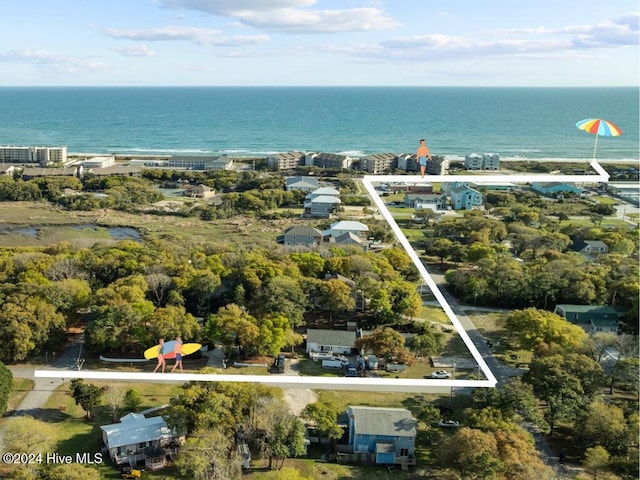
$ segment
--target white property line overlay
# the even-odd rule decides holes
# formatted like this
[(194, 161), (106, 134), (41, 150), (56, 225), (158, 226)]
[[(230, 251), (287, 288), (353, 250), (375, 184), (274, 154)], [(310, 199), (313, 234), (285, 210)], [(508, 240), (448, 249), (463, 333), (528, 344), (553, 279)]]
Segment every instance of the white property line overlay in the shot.
[(539, 182), (571, 182), (584, 183), (607, 182), (610, 175), (594, 160), (589, 163), (598, 175), (560, 175), (538, 174), (495, 175), (430, 175), (425, 177), (401, 175), (368, 175), (363, 177), (362, 181), (370, 196), (387, 222), (445, 312), (485, 376), (487, 380), (477, 380), (386, 378), (335, 377), (328, 380), (327, 377), (272, 375), (244, 375), (163, 373), (75, 370), (34, 370), (34, 378), (53, 378), (70, 379), (77, 378), (101, 380), (176, 382), (199, 381), (250, 383), (260, 383), (292, 388), (343, 389), (378, 389), (382, 391), (410, 392), (435, 390), (439, 387), (495, 387), (497, 380), (455, 315), (449, 304), (422, 263), (420, 259), (373, 186), (372, 182), (381, 183), (389, 182), (418, 184), (422, 182), (439, 182), (443, 183), (466, 182), (483, 184), (511, 182), (518, 183)]

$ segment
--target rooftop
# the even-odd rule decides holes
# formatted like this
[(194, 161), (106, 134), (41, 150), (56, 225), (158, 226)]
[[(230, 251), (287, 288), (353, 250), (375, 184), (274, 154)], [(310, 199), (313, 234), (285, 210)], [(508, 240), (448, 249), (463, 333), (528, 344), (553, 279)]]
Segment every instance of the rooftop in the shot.
[(369, 228), (364, 224), (358, 221), (348, 221), (344, 220), (331, 224), (331, 229), (334, 230), (357, 231), (369, 231)]
[(391, 436), (412, 437), (416, 437), (416, 421), (412, 416), (410, 411), (406, 409), (398, 408), (364, 407), (360, 406), (349, 406), (347, 412), (353, 419), (356, 433), (360, 435), (384, 435)]
[(172, 431), (161, 416), (147, 418), (140, 414), (131, 413), (121, 418), (121, 423), (105, 425), (100, 427), (106, 435), (108, 447), (111, 448), (142, 443), (172, 435)]

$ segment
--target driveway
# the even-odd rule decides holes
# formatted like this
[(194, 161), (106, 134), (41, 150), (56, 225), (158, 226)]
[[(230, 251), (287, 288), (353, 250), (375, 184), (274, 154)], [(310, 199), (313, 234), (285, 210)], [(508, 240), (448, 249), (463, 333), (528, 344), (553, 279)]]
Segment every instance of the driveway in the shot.
[[(13, 413), (14, 416), (25, 415), (36, 416), (39, 409), (43, 408), (50, 396), (58, 387), (64, 383), (64, 379), (56, 379), (40, 378), (34, 379), (34, 368), (18, 366), (16, 367), (8, 366), (14, 377), (35, 380), (32, 391), (28, 393), (17, 407)], [(69, 345), (66, 349), (63, 354), (58, 356), (48, 367), (60, 370), (69, 370), (77, 368), (79, 363), (82, 364), (83, 340), (83, 334), (78, 334), (71, 338)]]
[[(293, 414), (299, 416), (303, 409), (309, 404), (316, 402), (318, 398), (316, 394), (312, 389), (296, 388), (283, 388), (284, 395), (284, 399), (290, 408)], [(300, 361), (296, 358), (286, 359), (284, 375), (299, 375), (298, 362)]]

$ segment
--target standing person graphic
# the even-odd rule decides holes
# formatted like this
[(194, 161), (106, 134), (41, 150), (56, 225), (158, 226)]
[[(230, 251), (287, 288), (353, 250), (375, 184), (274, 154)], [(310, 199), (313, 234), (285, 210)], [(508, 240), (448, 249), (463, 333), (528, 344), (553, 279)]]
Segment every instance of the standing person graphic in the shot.
[(420, 139), (420, 145), (417, 151), (417, 159), (420, 166), (421, 177), (424, 178), (425, 171), (427, 164), (427, 159), (432, 160), (429, 148), (425, 145), (425, 139)]
[(164, 339), (160, 337), (159, 341), (158, 352), (157, 360), (158, 358), (158, 363), (153, 372), (155, 373), (158, 369), (158, 368), (162, 367), (162, 373), (166, 372), (165, 371), (165, 367), (166, 363), (164, 357)]
[(174, 365), (171, 371), (172, 374), (179, 365), (179, 367), (181, 372), (183, 371), (182, 358), (182, 347), (183, 343), (180, 336), (176, 337), (175, 358), (176, 360)]

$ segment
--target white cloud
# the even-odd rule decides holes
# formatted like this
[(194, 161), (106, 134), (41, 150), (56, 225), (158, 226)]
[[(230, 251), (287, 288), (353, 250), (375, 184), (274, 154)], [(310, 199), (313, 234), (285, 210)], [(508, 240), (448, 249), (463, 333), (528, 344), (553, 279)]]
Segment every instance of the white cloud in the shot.
[(75, 73), (84, 70), (101, 70), (107, 68), (104, 63), (89, 60), (77, 57), (66, 56), (51, 52), (38, 50), (26, 50), (12, 50), (0, 51), (0, 62), (30, 64), (62, 72)]
[(441, 34), (419, 35), (392, 38), (375, 44), (322, 46), (319, 50), (335, 53), (340, 53), (364, 59), (423, 62), (431, 60), (480, 58), (481, 57), (504, 57), (537, 59), (548, 58), (570, 58), (585, 57), (588, 50), (632, 46), (638, 46), (638, 14), (630, 14), (614, 20), (606, 21), (593, 25), (571, 26), (553, 29), (541, 27), (501, 30), (483, 31), (468, 35), (449, 35)]
[(308, 6), (314, 4), (316, 0), (161, 0), (162, 4), (168, 7), (199, 11), (215, 15), (228, 16), (235, 16), (237, 12), (250, 11), (269, 11), (286, 8), (298, 8)]
[(220, 30), (191, 27), (183, 27), (170, 26), (148, 29), (108, 29), (104, 30), (105, 34), (113, 38), (122, 39), (127, 39), (137, 41), (190, 41), (199, 45), (228, 47), (233, 46), (252, 45), (268, 41), (269, 37), (265, 35), (238, 35), (232, 36), (224, 35)]
[(237, 15), (240, 21), (251, 26), (271, 31), (300, 34), (331, 33), (361, 31), (392, 28), (398, 25), (396, 21), (386, 15), (382, 10), (374, 8), (355, 8), (346, 10), (320, 10), (282, 9), (270, 12), (242, 12)]
[(154, 51), (146, 45), (142, 44), (131, 45), (118, 47), (113, 47), (112, 50), (117, 52), (124, 56), (149, 57), (155, 56), (155, 51)]
[(218, 0), (214, 1), (200, 0), (161, 0), (166, 7), (190, 9), (208, 13), (213, 15), (234, 17), (243, 24), (269, 31), (300, 34), (305, 33), (316, 34), (361, 31), (392, 28), (400, 25), (380, 8), (376, 8), (320, 9), (305, 8), (317, 3), (313, 0)]

